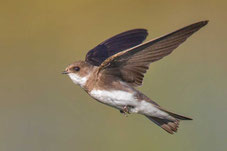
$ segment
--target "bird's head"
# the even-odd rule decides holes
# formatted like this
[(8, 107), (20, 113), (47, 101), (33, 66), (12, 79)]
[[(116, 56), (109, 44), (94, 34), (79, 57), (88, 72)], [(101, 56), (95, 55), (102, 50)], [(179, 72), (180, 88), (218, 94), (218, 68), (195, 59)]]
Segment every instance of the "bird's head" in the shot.
[(75, 62), (71, 64), (66, 67), (65, 71), (62, 72), (62, 74), (66, 74), (69, 75), (69, 76), (74, 83), (79, 85), (83, 88), (86, 83), (88, 79), (93, 68), (94, 67), (90, 64), (84, 61), (78, 61), (76, 62)]

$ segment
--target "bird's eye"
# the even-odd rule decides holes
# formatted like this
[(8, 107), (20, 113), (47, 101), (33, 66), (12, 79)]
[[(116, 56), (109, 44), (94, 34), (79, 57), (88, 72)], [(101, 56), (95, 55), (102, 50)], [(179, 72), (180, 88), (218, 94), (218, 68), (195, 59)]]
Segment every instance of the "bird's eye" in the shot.
[(80, 68), (76, 66), (77, 67), (73, 67), (73, 68), (75, 71), (79, 71), (80, 69)]

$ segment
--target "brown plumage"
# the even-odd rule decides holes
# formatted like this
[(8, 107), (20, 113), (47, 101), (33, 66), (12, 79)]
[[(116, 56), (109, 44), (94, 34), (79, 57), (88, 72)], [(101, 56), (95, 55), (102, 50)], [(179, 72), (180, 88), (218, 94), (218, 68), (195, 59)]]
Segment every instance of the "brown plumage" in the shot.
[[(203, 21), (185, 27), (169, 34), (165, 35), (153, 40), (151, 40), (147, 42), (126, 50), (118, 53), (112, 56), (107, 59), (100, 65), (99, 70), (103, 70), (103, 72), (108, 72), (115, 71), (111, 73), (112, 75), (115, 72), (117, 67), (118, 71), (118, 72), (122, 73), (121, 76), (122, 80), (127, 81), (134, 86), (141, 86), (142, 84), (143, 75), (147, 72), (146, 71), (149, 67), (150, 63), (154, 62), (170, 54), (176, 48), (182, 43), (190, 36), (201, 28), (207, 24), (207, 21)], [(114, 69), (116, 69), (115, 70), (104, 70), (105, 68)], [(130, 76), (130, 79), (126, 78)]]
[(135, 87), (142, 85), (144, 75), (149, 68), (151, 63), (161, 59), (169, 54), (190, 36), (208, 23), (208, 21), (203, 21), (190, 25), (171, 33), (150, 41), (143, 43), (141, 42), (147, 37), (147, 30), (143, 29), (136, 29), (127, 31), (117, 35), (103, 42), (87, 53), (85, 61), (80, 61), (70, 64), (63, 73), (69, 75), (73, 82), (79, 85), (92, 97), (98, 101), (115, 108), (124, 113), (136, 113), (144, 115), (149, 119), (169, 133), (172, 134), (177, 131), (180, 120), (192, 120), (192, 119), (166, 110), (161, 107), (155, 102), (139, 91)]

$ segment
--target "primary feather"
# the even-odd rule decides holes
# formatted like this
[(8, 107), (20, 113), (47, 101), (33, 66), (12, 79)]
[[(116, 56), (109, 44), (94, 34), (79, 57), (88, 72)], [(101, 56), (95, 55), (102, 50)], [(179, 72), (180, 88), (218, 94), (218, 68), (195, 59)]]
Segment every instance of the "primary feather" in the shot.
[(104, 72), (102, 73), (110, 74), (118, 76), (123, 80), (134, 86), (138, 86), (142, 85), (142, 83), (144, 75), (149, 67), (150, 63), (154, 62), (161, 59), (169, 54), (189, 37), (194, 33), (207, 24), (208, 21), (200, 21), (202, 22), (195, 23), (178, 30), (169, 34), (165, 35), (161, 37), (147, 42), (126, 50), (118, 53), (108, 58), (100, 65), (99, 70)]

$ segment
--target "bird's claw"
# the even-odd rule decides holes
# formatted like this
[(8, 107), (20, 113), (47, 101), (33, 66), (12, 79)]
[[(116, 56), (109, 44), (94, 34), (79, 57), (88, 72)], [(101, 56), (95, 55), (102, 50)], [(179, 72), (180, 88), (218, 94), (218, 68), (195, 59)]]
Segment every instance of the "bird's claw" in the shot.
[(127, 118), (128, 114), (130, 114), (129, 109), (130, 108), (126, 105), (125, 107), (124, 105), (122, 110), (120, 110), (120, 113), (124, 114)]

